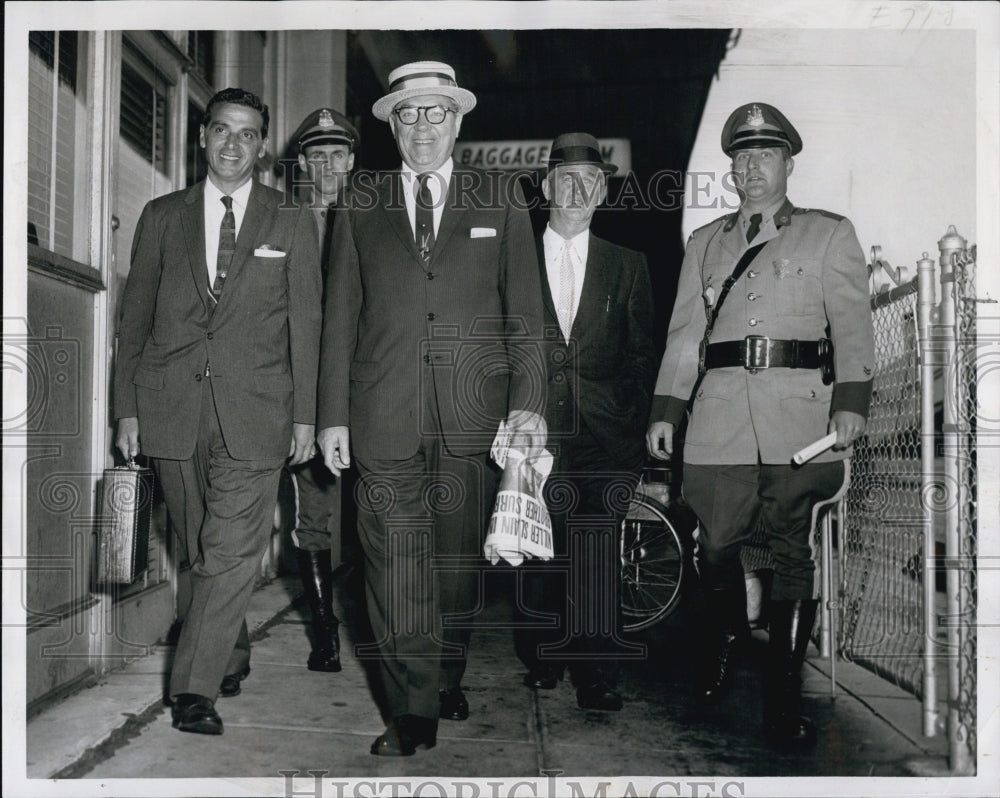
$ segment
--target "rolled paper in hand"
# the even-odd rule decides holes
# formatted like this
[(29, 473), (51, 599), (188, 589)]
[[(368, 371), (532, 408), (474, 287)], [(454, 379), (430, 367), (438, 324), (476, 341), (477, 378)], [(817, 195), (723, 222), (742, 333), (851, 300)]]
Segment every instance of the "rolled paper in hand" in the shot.
[(837, 437), (837, 432), (831, 432), (826, 436), (803, 448), (792, 456), (792, 460), (795, 464), (800, 465), (815, 457), (829, 449), (836, 443)]

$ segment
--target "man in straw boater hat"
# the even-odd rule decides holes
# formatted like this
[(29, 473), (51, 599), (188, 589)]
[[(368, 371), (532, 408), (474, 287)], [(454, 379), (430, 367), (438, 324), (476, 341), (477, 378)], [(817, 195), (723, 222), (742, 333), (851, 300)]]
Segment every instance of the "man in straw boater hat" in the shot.
[[(811, 509), (841, 489), (852, 443), (864, 432), (872, 388), (873, 334), (865, 259), (850, 221), (831, 212), (795, 208), (786, 197), (787, 181), (803, 141), (779, 109), (758, 101), (736, 108), (722, 128), (722, 150), (731, 158), (741, 208), (695, 231), (688, 243), (654, 397), (646, 443), (652, 456), (669, 459), (674, 431), (691, 403), (684, 449), (684, 495), (700, 522), (700, 563), (712, 636), (700, 671), (699, 698), (717, 702), (730, 686), (737, 656), (749, 635), (740, 549), (760, 515), (774, 559), (764, 711), (764, 731), (777, 742), (809, 745), (817, 736), (810, 719), (800, 716), (802, 666), (816, 614), (818, 583), (810, 545)], [(830, 432), (837, 434), (833, 448), (801, 466), (792, 464), (792, 455)]]
[[(296, 489), (296, 527), (292, 534), (301, 579), (310, 610), (313, 641), (307, 665), (311, 671), (340, 672), (339, 620), (333, 609), (334, 567), (341, 563), (341, 527), (342, 493), (341, 480), (330, 473), (320, 455), (289, 469)], [(304, 119), (290, 140), (298, 146), (297, 162), (307, 179), (308, 202), (315, 222), (324, 282), (327, 274), (330, 242), (334, 220), (355, 161), (355, 150), (359, 143), (359, 132), (344, 116), (332, 108), (324, 107), (315, 110)]]
[(477, 604), (483, 532), (494, 500), (498, 473), (487, 457), (501, 420), (516, 432), (514, 445), (540, 449), (544, 444), (542, 365), (537, 345), (542, 330), (540, 290), (529, 219), (520, 189), (509, 176), (455, 167), (451, 154), (465, 114), (475, 106), (475, 95), (457, 85), (453, 68), (443, 63), (426, 61), (402, 65), (389, 75), (389, 92), (372, 106), (375, 117), (389, 123), (402, 159), (401, 167), (375, 181), (375, 203), (369, 197), (338, 212), (331, 255), (318, 396), (318, 439), (328, 467), (337, 475), (355, 460), (359, 470), (358, 513), (370, 619), (380, 651), (380, 666), (390, 718), (385, 732), (374, 741), (370, 752), (382, 756), (406, 756), (435, 744), (438, 719), (465, 720), (471, 710), (461, 687), (471, 617)]
[(570, 485), (574, 503), (550, 502), (555, 555), (570, 558), (572, 574), (552, 572), (550, 563), (530, 559), (523, 564), (524, 602), (531, 611), (561, 618), (557, 628), (517, 626), (516, 641), (519, 654), (529, 669), (523, 683), (535, 689), (554, 689), (568, 662), (580, 708), (617, 712), (623, 703), (614, 686), (615, 660), (622, 647), (618, 617), (618, 530), (645, 459), (644, 435), (657, 362), (652, 336), (653, 303), (645, 256), (595, 237), (589, 230), (595, 211), (607, 196), (607, 179), (618, 167), (604, 161), (597, 140), (587, 133), (567, 133), (554, 140), (542, 189), (549, 204), (549, 224), (536, 242), (547, 332), (544, 343), (548, 368), (545, 416), (549, 447), (556, 459), (546, 488), (563, 493)]

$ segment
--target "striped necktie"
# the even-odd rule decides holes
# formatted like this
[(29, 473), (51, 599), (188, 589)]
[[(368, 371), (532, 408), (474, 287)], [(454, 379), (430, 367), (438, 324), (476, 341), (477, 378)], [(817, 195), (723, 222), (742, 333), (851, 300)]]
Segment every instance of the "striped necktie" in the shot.
[(226, 277), (234, 256), (236, 240), (235, 217), (232, 208), (233, 197), (227, 195), (220, 198), (226, 209), (220, 228), (219, 242), (215, 278), (210, 294), (213, 300), (217, 303), (221, 295)]
[(429, 262), (435, 241), (433, 219), (433, 198), (428, 184), (429, 174), (425, 173), (418, 176), (418, 181), (415, 194), (415, 238), (417, 246), (425, 263)]

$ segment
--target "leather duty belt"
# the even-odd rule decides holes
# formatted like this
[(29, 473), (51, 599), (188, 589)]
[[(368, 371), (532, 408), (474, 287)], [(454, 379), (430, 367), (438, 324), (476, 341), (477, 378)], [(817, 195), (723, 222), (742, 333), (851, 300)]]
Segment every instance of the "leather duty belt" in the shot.
[(832, 366), (833, 342), (825, 338), (813, 341), (770, 339), (766, 336), (748, 336), (742, 340), (708, 344), (705, 356), (705, 369), (740, 366), (754, 372), (761, 369), (774, 368), (815, 369)]

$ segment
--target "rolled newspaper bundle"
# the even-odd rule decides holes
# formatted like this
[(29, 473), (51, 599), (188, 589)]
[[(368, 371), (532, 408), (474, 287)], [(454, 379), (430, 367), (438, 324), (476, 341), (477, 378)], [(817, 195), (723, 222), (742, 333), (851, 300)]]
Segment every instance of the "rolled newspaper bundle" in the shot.
[(795, 464), (800, 465), (815, 457), (829, 449), (836, 443), (837, 437), (837, 432), (832, 432), (827, 435), (802, 449), (793, 455), (792, 459)]

